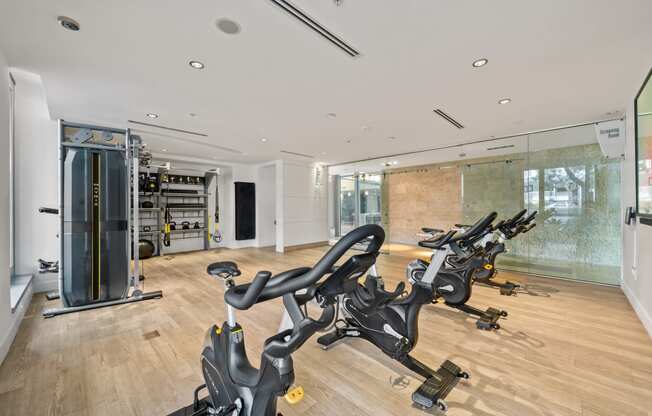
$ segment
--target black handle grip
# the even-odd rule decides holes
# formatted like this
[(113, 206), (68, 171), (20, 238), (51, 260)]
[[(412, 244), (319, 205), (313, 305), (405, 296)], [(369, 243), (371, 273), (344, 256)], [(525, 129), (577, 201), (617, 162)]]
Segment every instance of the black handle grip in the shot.
[(40, 212), (38, 213), (44, 213), (58, 215), (59, 213), (59, 209), (53, 208), (44, 207), (40, 207), (38, 211)]
[[(256, 298), (263, 301), (279, 297), (287, 293), (294, 292), (309, 287), (317, 282), (325, 275), (332, 272), (336, 262), (350, 249), (358, 243), (367, 242), (368, 237), (373, 237), (370, 242), (366, 245), (365, 253), (377, 253), (384, 241), (385, 235), (384, 230), (379, 225), (373, 224), (367, 224), (353, 230), (340, 239), (318, 262), (314, 267), (308, 269), (300, 275), (296, 275), (291, 279), (271, 279), (266, 287), (263, 288)], [(245, 284), (230, 289), (225, 295), (225, 299), (229, 304), (240, 309), (239, 305), (241, 304), (240, 298), (249, 285)]]
[(437, 237), (433, 239), (421, 241), (417, 244), (422, 247), (434, 249), (438, 249), (449, 242), (450, 239), (456, 234), (456, 230), (451, 230), (446, 234), (442, 236)]
[(486, 230), (497, 217), (497, 212), (492, 212), (485, 217), (479, 220), (469, 228), (462, 233), (463, 234), (458, 235), (451, 239), (451, 241), (457, 241), (466, 240), (476, 236)]
[(250, 285), (241, 285), (233, 287), (226, 292), (224, 296), (225, 301), (230, 305), (238, 309), (244, 310), (249, 308), (254, 304), (255, 304), (270, 278), (272, 274), (268, 271), (259, 271)]

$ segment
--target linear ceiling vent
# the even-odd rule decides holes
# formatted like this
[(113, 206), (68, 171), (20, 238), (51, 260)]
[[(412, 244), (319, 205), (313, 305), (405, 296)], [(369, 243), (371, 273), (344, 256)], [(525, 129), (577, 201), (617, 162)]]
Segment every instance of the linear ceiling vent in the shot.
[(289, 2), (285, 0), (270, 0), (276, 5), (314, 31), (352, 57), (356, 57), (360, 55), (360, 53), (340, 38), (332, 33), (319, 23), (310, 17), (305, 13)]
[(493, 147), (486, 148), (490, 151), (495, 150), (499, 150), (503, 149), (512, 148), (516, 146), (513, 144), (509, 144), (511, 145), (505, 145)]
[(308, 158), (314, 159), (314, 156), (306, 154), (289, 151), (283, 150), (282, 150), (279, 152), (286, 154)]
[(193, 135), (205, 137), (208, 137), (208, 135), (203, 133), (196, 132), (175, 128), (149, 123), (141, 122), (132, 120), (128, 120), (128, 122), (134, 124), (144, 126), (157, 128), (165, 130), (183, 133)]
[(464, 127), (463, 125), (453, 118), (440, 109), (435, 109), (434, 112), (435, 113), (453, 125), (459, 129), (463, 129)]

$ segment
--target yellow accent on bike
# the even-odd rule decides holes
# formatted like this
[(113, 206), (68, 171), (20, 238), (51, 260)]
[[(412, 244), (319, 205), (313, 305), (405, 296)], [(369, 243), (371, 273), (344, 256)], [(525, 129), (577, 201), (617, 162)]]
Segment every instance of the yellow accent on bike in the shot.
[(482, 267), (487, 270), (491, 270), (493, 269), (493, 265), (491, 264), (486, 264)]
[(304, 389), (300, 386), (298, 386), (288, 391), (284, 397), (289, 404), (295, 404), (301, 401), (304, 397)]
[(232, 330), (232, 334), (233, 333), (243, 332), (242, 328), (240, 328)]
[(221, 328), (218, 326), (216, 326), (215, 332), (217, 333), (215, 334), (219, 334), (218, 335), (222, 333), (222, 328)]

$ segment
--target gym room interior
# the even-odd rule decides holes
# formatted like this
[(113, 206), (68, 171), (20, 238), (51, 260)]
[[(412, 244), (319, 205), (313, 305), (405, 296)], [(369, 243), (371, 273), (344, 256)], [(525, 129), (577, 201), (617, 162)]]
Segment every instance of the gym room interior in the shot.
[(652, 416), (652, 3), (648, 0), (453, 1), (305, 0), (90, 1), (0, 0), (0, 177), (0, 340), (0, 416), (335, 416), (446, 415), (453, 416)]

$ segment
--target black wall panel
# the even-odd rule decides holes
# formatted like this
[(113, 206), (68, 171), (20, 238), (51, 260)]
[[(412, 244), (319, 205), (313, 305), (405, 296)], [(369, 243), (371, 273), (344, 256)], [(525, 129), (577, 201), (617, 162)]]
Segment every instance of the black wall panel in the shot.
[(255, 207), (255, 184), (246, 182), (235, 182), (235, 232), (236, 240), (245, 240), (254, 239), (256, 234)]

